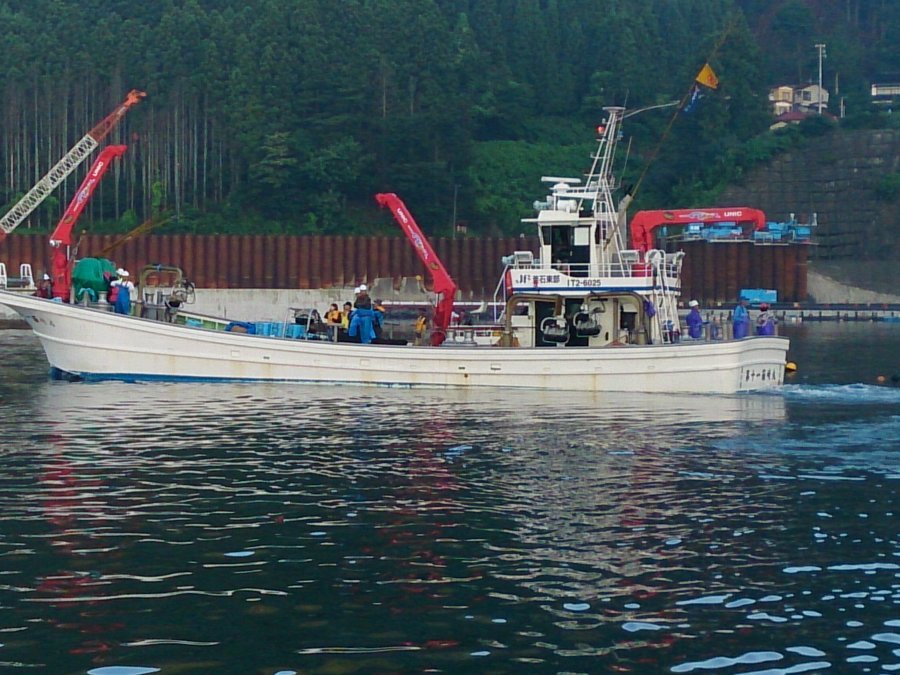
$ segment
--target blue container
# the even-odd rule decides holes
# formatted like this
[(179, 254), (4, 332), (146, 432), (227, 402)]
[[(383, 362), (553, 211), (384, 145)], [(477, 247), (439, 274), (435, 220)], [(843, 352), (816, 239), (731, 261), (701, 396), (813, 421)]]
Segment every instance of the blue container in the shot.
[(749, 301), (751, 306), (757, 306), (763, 302), (772, 304), (777, 302), (777, 290), (769, 289), (750, 289), (746, 288), (740, 290), (740, 297), (746, 297)]
[(294, 324), (287, 324), (286, 330), (285, 337), (292, 339), (296, 339), (301, 338), (305, 336), (306, 327), (302, 325)]

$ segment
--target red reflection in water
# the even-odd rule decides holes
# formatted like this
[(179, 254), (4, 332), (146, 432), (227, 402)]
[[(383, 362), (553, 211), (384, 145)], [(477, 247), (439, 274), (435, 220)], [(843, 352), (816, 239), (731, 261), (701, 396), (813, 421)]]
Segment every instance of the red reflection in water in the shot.
[[(72, 655), (105, 654), (113, 650), (120, 642), (87, 637), (111, 633), (124, 629), (125, 623), (105, 621), (106, 611), (98, 610), (100, 601), (77, 598), (94, 596), (93, 588), (109, 585), (100, 572), (95, 569), (88, 572), (75, 570), (76, 561), (89, 560), (78, 551), (106, 546), (90, 533), (103, 517), (86, 518), (84, 514), (84, 500), (89, 497), (95, 500), (97, 489), (105, 485), (99, 478), (84, 478), (63, 454), (64, 439), (54, 434), (48, 441), (57, 448), (57, 454), (53, 461), (45, 466), (39, 476), (46, 497), (42, 502), (44, 519), (59, 532), (59, 536), (53, 538), (51, 544), (59, 555), (60, 560), (72, 562), (73, 569), (61, 569), (55, 573), (38, 577), (36, 587), (37, 595), (58, 600), (47, 604), (61, 610), (78, 609), (75, 620), (47, 619), (49, 623), (62, 630), (73, 631), (86, 637), (77, 645), (68, 650)], [(92, 566), (96, 566), (99, 554), (109, 558), (110, 552), (92, 552), (90, 559)], [(101, 663), (100, 659), (94, 658), (93, 663)]]

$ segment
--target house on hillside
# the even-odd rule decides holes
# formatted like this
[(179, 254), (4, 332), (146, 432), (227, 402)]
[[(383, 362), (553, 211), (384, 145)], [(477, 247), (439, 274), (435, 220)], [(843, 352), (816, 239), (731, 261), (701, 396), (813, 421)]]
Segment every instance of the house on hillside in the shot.
[(884, 107), (890, 110), (900, 101), (900, 83), (896, 82), (892, 83), (873, 83), (871, 86), (871, 100), (873, 104), (880, 107)]
[(799, 111), (804, 112), (818, 112), (820, 102), (823, 111), (828, 109), (829, 91), (816, 84), (810, 84), (795, 90), (795, 102)]
[(815, 83), (805, 85), (780, 85), (769, 89), (769, 98), (773, 114), (777, 117), (789, 112), (812, 113), (818, 113), (820, 101), (823, 111), (827, 110), (829, 98), (829, 91)]
[(773, 113), (776, 117), (793, 110), (794, 87), (786, 85), (781, 85), (770, 89), (769, 98)]

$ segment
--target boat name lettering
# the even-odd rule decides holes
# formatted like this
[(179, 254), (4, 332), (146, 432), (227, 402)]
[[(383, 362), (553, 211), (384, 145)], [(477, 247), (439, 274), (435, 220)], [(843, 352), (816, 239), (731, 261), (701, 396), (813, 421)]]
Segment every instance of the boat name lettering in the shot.
[(542, 274), (520, 273), (515, 275), (512, 281), (513, 285), (521, 285), (530, 283), (535, 286), (538, 286), (542, 284), (556, 284), (560, 283), (561, 278), (560, 274)]
[(603, 280), (599, 278), (568, 278), (568, 286), (574, 288), (597, 287), (601, 287), (603, 284)]

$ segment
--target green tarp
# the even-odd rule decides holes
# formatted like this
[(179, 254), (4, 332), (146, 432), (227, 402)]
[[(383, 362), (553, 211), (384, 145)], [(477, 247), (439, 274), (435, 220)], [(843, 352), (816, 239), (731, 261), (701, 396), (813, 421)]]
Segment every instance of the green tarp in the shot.
[[(100, 293), (106, 293), (109, 287), (109, 279), (114, 279), (116, 275), (116, 265), (108, 259), (102, 258), (84, 258), (76, 262), (72, 274), (72, 284), (74, 291), (75, 302), (82, 302), (86, 294), (91, 301), (97, 301)], [(103, 277), (106, 272), (109, 277)]]

